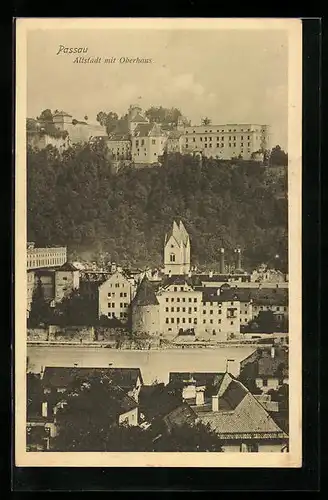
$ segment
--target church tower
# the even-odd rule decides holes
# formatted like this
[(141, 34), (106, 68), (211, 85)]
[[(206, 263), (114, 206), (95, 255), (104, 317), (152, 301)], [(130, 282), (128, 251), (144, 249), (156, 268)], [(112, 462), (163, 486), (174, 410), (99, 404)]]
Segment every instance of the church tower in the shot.
[(164, 273), (170, 275), (184, 275), (190, 273), (190, 238), (181, 220), (180, 219), (179, 225), (174, 221), (171, 231), (165, 235), (164, 250)]

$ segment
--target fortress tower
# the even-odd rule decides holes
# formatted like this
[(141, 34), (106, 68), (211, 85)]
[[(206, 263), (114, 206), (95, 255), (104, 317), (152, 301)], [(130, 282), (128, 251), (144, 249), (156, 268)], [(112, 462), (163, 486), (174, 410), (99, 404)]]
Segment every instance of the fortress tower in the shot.
[(184, 275), (190, 273), (190, 241), (189, 236), (181, 220), (180, 219), (179, 225), (174, 221), (171, 231), (165, 235), (164, 250), (164, 270), (165, 274), (178, 275)]

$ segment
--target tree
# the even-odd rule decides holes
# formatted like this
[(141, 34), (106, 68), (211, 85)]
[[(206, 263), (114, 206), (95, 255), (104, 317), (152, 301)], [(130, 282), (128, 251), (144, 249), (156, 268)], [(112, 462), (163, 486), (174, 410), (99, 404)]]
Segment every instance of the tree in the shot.
[(52, 310), (49, 303), (45, 300), (44, 293), (41, 280), (38, 278), (36, 286), (33, 292), (31, 307), (28, 320), (28, 326), (33, 328), (38, 326), (42, 324), (49, 325), (52, 321), (53, 315)]
[(39, 117), (37, 117), (38, 120), (46, 122), (53, 122), (53, 115), (50, 109), (46, 109), (42, 111)]
[(284, 151), (283, 151), (279, 145), (276, 145), (271, 151), (270, 157), (269, 160), (269, 165), (272, 166), (287, 166), (288, 164), (288, 154)]
[(69, 296), (63, 298), (61, 302), (56, 307), (54, 312), (55, 316), (54, 322), (59, 324), (66, 325), (77, 326), (81, 325), (86, 326), (93, 326), (98, 323), (97, 300), (92, 299), (76, 290), (73, 290)]
[(154, 442), (154, 451), (163, 452), (222, 452), (222, 442), (216, 433), (211, 429), (209, 425), (199, 421), (193, 425), (187, 424), (180, 425), (174, 428), (171, 432), (167, 433), (159, 439)]
[(256, 331), (262, 333), (274, 333), (277, 329), (277, 322), (273, 312), (269, 310), (267, 311), (260, 311), (257, 317), (252, 320), (248, 325), (252, 331)]
[(101, 125), (106, 127), (106, 131), (109, 136), (116, 128), (118, 124), (119, 119), (117, 113), (111, 111), (107, 113), (102, 111), (98, 113), (96, 118), (97, 120)]
[(206, 117), (201, 120), (201, 124), (205, 126), (210, 125), (212, 123), (211, 119), (210, 119), (207, 117)]

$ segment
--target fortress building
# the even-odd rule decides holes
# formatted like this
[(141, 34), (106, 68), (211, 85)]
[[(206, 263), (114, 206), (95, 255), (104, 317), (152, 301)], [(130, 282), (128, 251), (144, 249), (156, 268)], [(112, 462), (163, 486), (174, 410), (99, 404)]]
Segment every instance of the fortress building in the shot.
[(165, 235), (164, 250), (164, 272), (168, 275), (184, 275), (190, 273), (190, 251), (191, 249), (189, 236), (181, 220), (180, 219), (179, 226), (174, 220), (172, 230)]

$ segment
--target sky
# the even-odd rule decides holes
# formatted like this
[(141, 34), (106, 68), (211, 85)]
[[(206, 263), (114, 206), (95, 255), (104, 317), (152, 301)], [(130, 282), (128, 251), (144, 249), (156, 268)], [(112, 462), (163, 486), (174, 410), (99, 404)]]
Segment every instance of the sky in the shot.
[[(27, 41), (27, 117), (36, 117), (43, 109), (64, 110), (79, 120), (87, 114), (89, 121), (95, 122), (98, 111), (114, 111), (121, 115), (125, 113), (130, 104), (139, 104), (144, 110), (151, 106), (178, 107), (193, 124), (200, 124), (201, 119), (206, 116), (210, 118), (213, 124), (238, 123), (268, 124), (271, 128), (271, 146), (278, 144), (287, 150), (288, 106), (288, 44), (287, 31), (274, 29), (258, 30), (127, 30), (67, 30), (50, 29), (29, 31)], [(60, 46), (69, 47), (88, 47), (88, 52), (79, 56), (108, 58), (115, 57), (117, 61), (122, 57), (152, 59), (150, 64), (103, 64), (78, 64), (73, 62), (79, 54), (57, 54)]]

